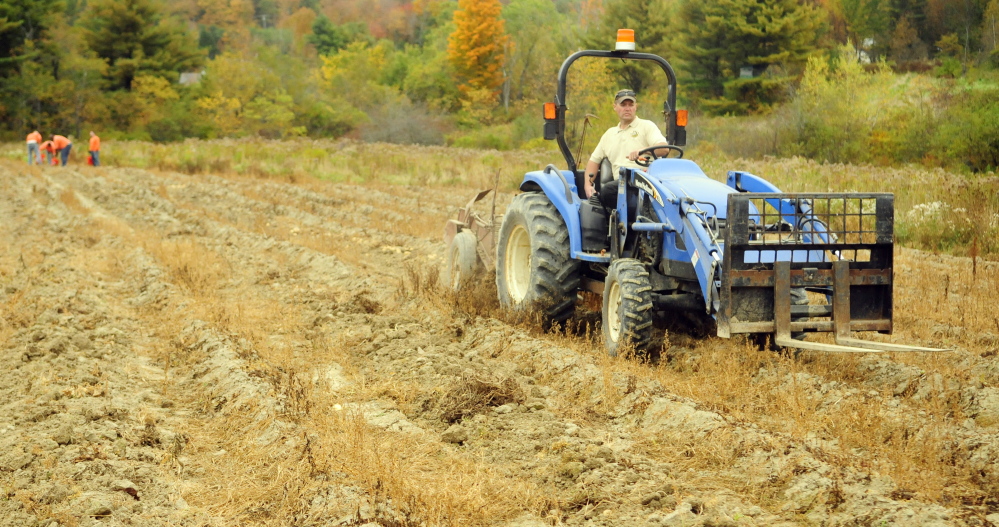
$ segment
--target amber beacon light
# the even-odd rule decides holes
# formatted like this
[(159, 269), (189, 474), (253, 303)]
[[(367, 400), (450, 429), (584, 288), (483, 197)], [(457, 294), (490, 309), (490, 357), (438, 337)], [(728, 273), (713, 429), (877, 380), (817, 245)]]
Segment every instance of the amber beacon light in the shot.
[(688, 110), (676, 110), (676, 125), (681, 127), (685, 127), (688, 122)]
[(557, 115), (556, 111), (556, 107), (555, 103), (549, 102), (543, 104), (544, 119), (549, 120), (555, 119)]
[(617, 32), (617, 39), (615, 49), (617, 51), (636, 51), (634, 29), (619, 29)]

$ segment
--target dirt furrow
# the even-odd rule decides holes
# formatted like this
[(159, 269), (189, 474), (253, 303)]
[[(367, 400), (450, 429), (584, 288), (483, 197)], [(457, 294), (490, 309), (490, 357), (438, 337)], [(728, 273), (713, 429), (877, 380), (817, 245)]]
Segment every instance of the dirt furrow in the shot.
[[(844, 412), (859, 412), (864, 423), (857, 432), (828, 430), (821, 426), (802, 435), (806, 442), (822, 446), (842, 457), (851, 458), (858, 464), (879, 470), (890, 464), (905, 465), (905, 459), (878, 459), (876, 455), (863, 452), (858, 455), (849, 448), (841, 448), (836, 436), (857, 433), (868, 434), (884, 441), (903, 441), (911, 447), (926, 448), (927, 443), (934, 445), (927, 457), (946, 455), (953, 457), (957, 475), (945, 484), (958, 484), (943, 496), (938, 487), (937, 499), (979, 507), (966, 510), (967, 514), (991, 512), (986, 502), (995, 487), (996, 476), (989, 461), (994, 457), (995, 433), (990, 425), (995, 408), (991, 389), (980, 382), (965, 383), (963, 379), (980, 378), (994, 367), (992, 360), (982, 360), (980, 354), (961, 349), (949, 356), (949, 363), (958, 363), (950, 374), (964, 372), (957, 380), (952, 374), (944, 386), (938, 368), (925, 369), (877, 357), (854, 360), (815, 360), (822, 368), (809, 368), (811, 362), (803, 359), (804, 371), (784, 374), (762, 368), (751, 378), (754, 383), (775, 393), (794, 391), (797, 396), (807, 399), (808, 416), (821, 424)], [(314, 193), (299, 190), (291, 194), (305, 197), (309, 213), (283, 209), (281, 215), (312, 225), (326, 217), (344, 217), (351, 204), (343, 200), (329, 201)], [(902, 483), (896, 494), (904, 496), (917, 492), (912, 485)], [(929, 412), (921, 408), (928, 400), (940, 403)], [(764, 419), (761, 423), (774, 430), (782, 430), (781, 423), (769, 423)], [(972, 345), (991, 342), (987, 335), (972, 341)], [(395, 234), (375, 231), (374, 238)], [(922, 467), (914, 467), (911, 475), (916, 476)], [(420, 243), (404, 239), (401, 243), (411, 245)], [(295, 206), (293, 200), (285, 200), (286, 206)], [(971, 481), (962, 480), (961, 473), (967, 474)], [(732, 354), (742, 350), (731, 349)]]
[[(940, 449), (949, 448), (965, 460), (970, 458), (975, 461), (969, 468), (970, 472), (988, 470), (987, 464), (984, 468), (981, 461), (989, 459), (989, 446), (992, 442), (987, 438), (983, 441), (968, 441), (969, 437), (979, 437), (975, 430), (961, 434), (947, 433), (951, 430), (940, 431), (941, 426), (948, 426), (942, 419), (935, 419), (928, 422), (911, 422), (909, 409), (898, 401), (890, 400), (891, 405), (886, 405), (871, 414), (877, 414), (877, 420), (888, 422), (887, 431), (875, 430), (883, 435), (896, 433), (914, 436), (914, 442), (925, 442), (925, 430), (930, 427), (936, 429), (937, 443), (949, 441), (952, 445), (940, 444)], [(813, 400), (810, 410), (822, 421), (823, 406), (832, 403), (833, 408), (844, 400), (856, 395), (862, 395), (852, 401), (855, 407), (877, 406), (881, 401), (872, 393), (859, 390), (855, 383), (830, 381), (819, 376), (804, 374), (787, 375), (775, 381), (767, 378), (767, 372), (763, 371), (756, 380), (763, 385), (773, 385), (772, 390), (779, 392), (789, 384), (802, 396)], [(813, 444), (823, 445), (826, 450), (838, 451), (835, 439), (831, 440), (820, 429), (805, 436)], [(267, 217), (279, 216), (303, 221), (302, 212), (296, 215), (293, 209), (284, 208), (270, 210)], [(377, 243), (382, 237), (393, 236), (398, 239), (397, 235), (376, 230), (368, 235)], [(878, 369), (850, 363), (850, 368), (861, 372)], [(323, 220), (307, 213), (303, 215), (307, 223), (314, 224)], [(868, 381), (862, 373), (853, 375), (855, 381), (859, 378), (861, 386)], [(914, 389), (913, 393), (926, 397), (928, 393), (934, 393), (932, 387), (921, 392)], [(393, 257), (390, 255), (379, 260), (387, 261), (386, 267), (393, 267)], [(325, 226), (327, 231), (335, 231), (344, 227), (333, 224)], [(895, 491), (904, 496), (911, 492), (905, 486)], [(982, 446), (986, 447), (983, 452), (968, 454), (968, 452)], [(962, 427), (949, 426), (960, 432), (968, 425), (964, 422)], [(862, 458), (857, 462), (862, 466), (871, 464)], [(370, 265), (380, 259), (369, 259), (365, 260)], [(873, 381), (880, 389), (884, 385), (879, 381)], [(916, 373), (917, 381), (926, 375)], [(218, 203), (226, 203), (220, 200), (212, 206), (219, 209)], [(201, 196), (204, 191), (198, 191), (193, 196)], [(350, 207), (350, 202), (342, 202), (346, 208)]]
[[(997, 379), (988, 315), (973, 315), (979, 289), (995, 288), (995, 269), (976, 262), (973, 274), (963, 272), (967, 262), (950, 262), (946, 291), (921, 282), (912, 288), (950, 300), (928, 326), (899, 331), (904, 339), (956, 347), (947, 357), (783, 357), (751, 349), (743, 343), (670, 331), (658, 360), (608, 359), (588, 332), (546, 335), (523, 323), (508, 321), (490, 305), (488, 285), (459, 298), (442, 292), (434, 285), (441, 252), (439, 225), (465, 195), (421, 197), (412, 190), (324, 184), (290, 185), (258, 180), (158, 174), (137, 170), (20, 172), (11, 169), (1, 189), (9, 245), (26, 255), (19, 260), (8, 251), (0, 263), (5, 309), (0, 334), (9, 334), (2, 358), (14, 370), (27, 352), (67, 338), (66, 352), (38, 351), (33, 378), (53, 383), (95, 367), (141, 406), (96, 417), (94, 426), (118, 422), (118, 435), (85, 443), (104, 447), (99, 462), (120, 461), (133, 472), (152, 462), (142, 493), (167, 496), (149, 508), (129, 508), (112, 499), (107, 515), (81, 509), (82, 494), (43, 499), (47, 459), (35, 453), (0, 469), (9, 507), (23, 519), (95, 522), (106, 516), (127, 525), (146, 520), (230, 524), (358, 525), (370, 521), (384, 524), (635, 525), (740, 525), (811, 524), (986, 525), (996, 515)], [(79, 298), (102, 319), (75, 332), (117, 348), (91, 358), (61, 327), (67, 320), (45, 314), (71, 311)], [(18, 419), (5, 424), (22, 450), (49, 427)], [(8, 390), (19, 406), (36, 405), (37, 389), (12, 382)], [(68, 354), (79, 364), (50, 380), (42, 372)], [(911, 274), (937, 262), (902, 252), (901, 263)], [(912, 292), (899, 294), (899, 321), (926, 316), (907, 303)], [(45, 400), (46, 424), (73, 410)], [(96, 390), (83, 395), (111, 408), (121, 401)], [(908, 481), (932, 469), (932, 482)], [(77, 445), (55, 443), (58, 456)], [(78, 436), (87, 422), (72, 422)], [(74, 384), (83, 391), (102, 383)]]
[(3, 453), (0, 457), (0, 525), (205, 525), (211, 517), (185, 503), (186, 478), (176, 470), (186, 439), (178, 430), (185, 427), (186, 415), (161, 389), (165, 372), (143, 356), (134, 353), (135, 342), (142, 339), (143, 327), (117, 310), (114, 294), (120, 285), (108, 272), (113, 263), (100, 258), (104, 242), (90, 230), (86, 209), (67, 189), (33, 171), (5, 177), (2, 216), (4, 250), (0, 264), (3, 345), (0, 360), (5, 373), (0, 388)]

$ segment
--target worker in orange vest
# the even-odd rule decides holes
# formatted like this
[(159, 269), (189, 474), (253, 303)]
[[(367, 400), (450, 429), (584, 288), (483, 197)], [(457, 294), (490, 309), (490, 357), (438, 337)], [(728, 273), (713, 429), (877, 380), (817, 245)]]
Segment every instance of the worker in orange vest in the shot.
[(45, 165), (51, 165), (54, 157), (54, 149), (52, 145), (52, 141), (44, 141), (40, 146), (40, 151), (44, 154), (45, 160)]
[(28, 134), (26, 139), (28, 154), (28, 164), (31, 165), (36, 161), (41, 165), (41, 157), (39, 149), (39, 144), (42, 140), (41, 134), (36, 130)]
[(100, 166), (99, 161), (100, 142), (100, 138), (92, 131), (90, 131), (89, 148), (88, 150), (91, 157), (93, 166)]
[(60, 155), (62, 167), (66, 165), (69, 157), (72, 146), (72, 142), (67, 137), (59, 135), (52, 135), (51, 139), (53, 147), (56, 153)]

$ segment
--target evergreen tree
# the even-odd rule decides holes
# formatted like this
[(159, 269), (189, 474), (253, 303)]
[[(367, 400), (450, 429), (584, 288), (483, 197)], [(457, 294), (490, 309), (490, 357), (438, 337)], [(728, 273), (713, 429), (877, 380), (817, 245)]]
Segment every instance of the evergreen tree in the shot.
[(45, 112), (52, 106), (45, 101), (45, 95), (56, 82), (55, 78), (62, 52), (51, 40), (50, 30), (58, 21), (59, 13), (63, 7), (61, 2), (47, 3), (30, 0), (6, 0), (0, 3), (0, 120), (8, 129), (15, 130), (19, 136), (25, 128), (46, 125), (49, 117)]
[[(929, 41), (924, 37), (929, 34), (927, 19), (927, 0), (889, 0), (892, 24), (889, 30), (889, 36), (892, 40), (897, 41), (897, 35), (891, 34), (898, 32), (897, 27), (904, 19), (905, 26), (903, 30), (907, 37), (914, 34), (913, 40), (906, 45), (912, 50), (916, 50), (917, 55), (921, 54), (925, 56), (929, 46)], [(893, 43), (889, 42), (889, 47), (897, 46), (897, 42)], [(894, 58), (891, 50), (888, 57)]]
[[(674, 35), (671, 30), (674, 9), (672, 3), (661, 0), (611, 0), (605, 7), (605, 11), (599, 22), (583, 38), (584, 47), (588, 49), (614, 50), (618, 28), (634, 29), (637, 51), (658, 54), (673, 63), (675, 50), (673, 45)], [(628, 87), (639, 93), (651, 86), (662, 73), (645, 63), (624, 61), (615, 62), (610, 65), (610, 69), (620, 78), (622, 87)]]
[(356, 22), (352, 22), (336, 26), (327, 16), (320, 16), (312, 23), (312, 34), (307, 37), (307, 41), (314, 46), (320, 55), (329, 55), (347, 47), (350, 43), (361, 40), (367, 40), (367, 31), (363, 24)]
[(132, 80), (139, 75), (161, 76), (175, 82), (181, 71), (198, 67), (203, 63), (204, 53), (197, 49), (195, 41), (179, 24), (163, 16), (161, 5), (152, 0), (98, 0), (90, 6), (81, 23), (85, 29), (84, 41), (98, 56), (106, 61), (109, 66), (105, 77), (111, 90), (131, 89)]
[(270, 28), (275, 26), (278, 20), (280, 11), (277, 3), (273, 0), (253, 0), (254, 17), (262, 28)]
[[(786, 73), (800, 69), (818, 48), (820, 40), (826, 28), (823, 13), (811, 5), (794, 0), (685, 0), (681, 8), (681, 17), (685, 22), (676, 27), (685, 71), (690, 78), (689, 86), (695, 94), (718, 103), (717, 112), (744, 111), (776, 100), (780, 96), (777, 92), (788, 79), (760, 77), (771, 65)], [(751, 72), (750, 79), (740, 79), (744, 68)], [(740, 103), (736, 105), (725, 105), (726, 100)]]
[(840, 0), (839, 6), (846, 25), (846, 37), (858, 51), (862, 50), (871, 55), (876, 55), (876, 49), (886, 49), (888, 44), (890, 31), (890, 19), (889, 6), (887, 0)]
[(64, 6), (58, 1), (50, 3), (31, 0), (4, 0), (0, 5), (0, 77), (7, 77), (19, 73), (22, 63), (27, 60), (40, 60), (44, 54), (54, 56), (57, 52), (49, 46), (45, 46), (48, 30), (54, 22), (55, 16)]

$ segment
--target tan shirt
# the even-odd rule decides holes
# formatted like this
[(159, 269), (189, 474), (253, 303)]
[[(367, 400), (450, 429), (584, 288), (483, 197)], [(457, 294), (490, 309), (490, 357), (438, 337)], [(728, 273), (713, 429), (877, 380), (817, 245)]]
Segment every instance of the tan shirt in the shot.
[(613, 166), (613, 178), (618, 180), (620, 167), (643, 168), (627, 158), (629, 153), (658, 144), (668, 143), (666, 139), (654, 122), (636, 117), (624, 130), (618, 125), (607, 130), (600, 140), (589, 160), (599, 164), (605, 156), (609, 159)]

